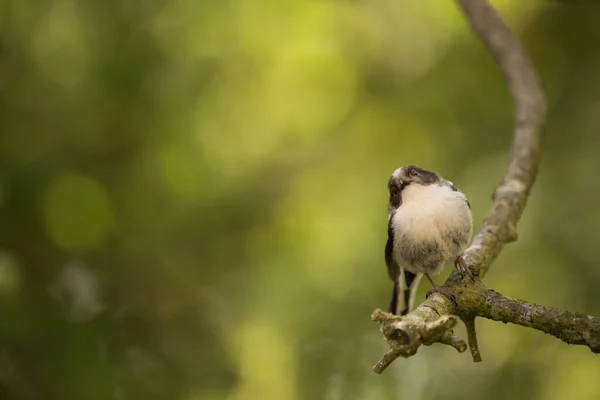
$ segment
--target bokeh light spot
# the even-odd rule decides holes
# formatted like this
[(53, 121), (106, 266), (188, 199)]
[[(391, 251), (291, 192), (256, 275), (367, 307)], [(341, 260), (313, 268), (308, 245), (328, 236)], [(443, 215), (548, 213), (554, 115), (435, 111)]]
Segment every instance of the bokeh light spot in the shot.
[[(355, 100), (356, 84), (356, 71), (336, 48), (321, 44), (314, 40), (308, 40), (304, 42), (299, 42), (282, 52), (280, 57), (268, 73), (269, 79), (267, 86), (267, 108), (270, 118), (283, 128), (293, 128), (310, 137), (315, 132), (329, 128), (340, 121), (346, 114)], [(291, 95), (294, 100), (289, 101)]]
[(90, 177), (76, 173), (66, 173), (56, 177), (50, 184), (45, 194), (43, 202), (43, 217), (46, 230), (52, 241), (58, 246), (66, 250), (75, 251), (91, 250), (100, 246), (114, 224), (112, 205), (108, 194), (101, 184)]
[(293, 349), (285, 335), (274, 325), (267, 323), (258, 323), (254, 322), (236, 329), (237, 335), (234, 342), (239, 346), (237, 354), (241, 381), (232, 396), (227, 400), (245, 400), (254, 399), (277, 400), (281, 399), (292, 400), (296, 399), (295, 374), (295, 357)]
[(50, 80), (59, 84), (65, 89), (72, 89), (77, 91), (78, 87), (87, 75), (89, 68), (89, 47), (86, 42), (81, 19), (74, 4), (69, 1), (55, 1), (52, 8), (41, 24), (35, 26), (31, 39), (31, 52), (34, 60), (37, 64), (41, 73)]
[(161, 174), (166, 185), (177, 195), (190, 200), (201, 198), (205, 193), (208, 186), (207, 179), (207, 175), (202, 173), (201, 167), (198, 164), (198, 155), (192, 150), (181, 147), (169, 146), (165, 146), (159, 149), (157, 160)]
[(20, 288), (21, 282), (21, 278), (19, 266), (17, 259), (11, 254), (4, 251), (0, 251), (0, 295), (14, 295)]

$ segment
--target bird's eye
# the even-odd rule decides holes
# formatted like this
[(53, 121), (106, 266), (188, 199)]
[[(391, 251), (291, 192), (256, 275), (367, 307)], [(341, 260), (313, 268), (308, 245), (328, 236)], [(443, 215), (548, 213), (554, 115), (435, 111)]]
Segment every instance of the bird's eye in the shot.
[(415, 176), (419, 176), (420, 175), (418, 171), (414, 169), (411, 169), (409, 173), (411, 177), (412, 176), (415, 177)]
[(399, 188), (396, 186), (391, 186), (390, 189), (390, 193), (392, 196), (396, 196), (399, 192)]

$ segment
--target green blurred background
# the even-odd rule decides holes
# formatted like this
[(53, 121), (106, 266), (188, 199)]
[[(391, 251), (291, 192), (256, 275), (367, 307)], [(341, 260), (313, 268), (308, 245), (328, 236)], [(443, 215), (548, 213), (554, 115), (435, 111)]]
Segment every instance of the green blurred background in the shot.
[[(512, 133), (512, 103), (501, 74), (452, 1), (428, 0), (3, 0), (0, 9), (0, 399), (346, 400), (361, 399), (600, 399), (600, 359), (585, 348), (569, 346), (534, 330), (478, 320), (483, 363), (475, 365), (470, 356), (441, 345), (422, 348), (414, 358), (397, 360), (381, 377), (370, 370), (387, 348), (369, 313), (388, 304), (391, 288), (382, 254), (386, 238), (387, 178), (396, 167), (411, 163), (438, 171), (463, 189), (471, 201), (477, 229), (490, 205), (490, 194), (504, 175)], [(550, 114), (540, 175), (520, 226), (520, 240), (505, 249), (486, 278), (486, 284), (510, 296), (600, 316), (600, 207), (600, 3), (596, 1), (506, 0), (493, 2), (521, 39), (539, 71), (548, 97)]]

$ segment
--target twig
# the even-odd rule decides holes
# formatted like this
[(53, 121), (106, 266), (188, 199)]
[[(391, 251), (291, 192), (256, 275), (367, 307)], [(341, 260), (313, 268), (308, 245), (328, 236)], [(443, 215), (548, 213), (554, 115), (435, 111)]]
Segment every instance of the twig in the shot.
[(475, 326), (475, 321), (474, 317), (470, 317), (463, 320), (466, 327), (469, 346), (473, 359), (473, 361), (477, 363), (482, 361), (481, 355), (478, 344)]
[(455, 348), (459, 353), (466, 351), (467, 345), (463, 340), (454, 335), (453, 330), (448, 330), (441, 336), (440, 343), (448, 345)]

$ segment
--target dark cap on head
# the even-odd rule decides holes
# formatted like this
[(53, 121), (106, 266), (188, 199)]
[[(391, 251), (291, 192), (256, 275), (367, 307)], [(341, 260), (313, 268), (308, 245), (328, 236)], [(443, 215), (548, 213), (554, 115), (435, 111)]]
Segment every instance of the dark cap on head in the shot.
[(440, 182), (442, 178), (436, 173), (432, 171), (425, 170), (414, 165), (409, 165), (396, 169), (390, 178), (388, 184), (388, 188), (395, 186), (402, 190), (404, 185), (405, 186), (412, 183), (427, 185)]

